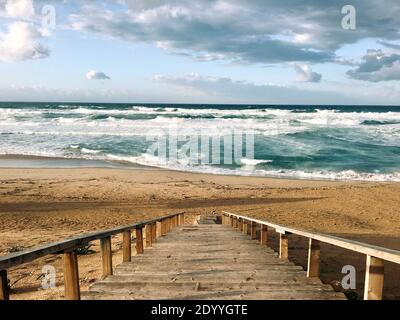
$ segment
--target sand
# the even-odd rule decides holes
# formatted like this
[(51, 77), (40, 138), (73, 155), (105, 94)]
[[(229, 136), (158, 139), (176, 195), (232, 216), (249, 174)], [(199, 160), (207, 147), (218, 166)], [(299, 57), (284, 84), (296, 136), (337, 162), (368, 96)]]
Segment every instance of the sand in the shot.
[[(193, 221), (200, 214), (219, 214), (223, 209), (285, 225), (324, 232), (400, 250), (400, 183), (392, 183), (311, 181), (195, 174), (157, 169), (139, 169), (81, 168), (77, 169), (0, 169), (0, 256), (14, 250), (19, 250), (77, 235), (88, 231), (101, 230), (179, 211), (187, 212), (187, 222)], [(12, 299), (63, 299), (62, 272), (62, 259), (60, 255), (54, 255), (10, 270), (10, 279), (12, 287)], [(329, 246), (322, 246), (322, 280), (327, 283), (340, 280), (342, 267), (348, 263), (357, 268), (357, 292), (360, 296), (363, 292), (365, 256)], [(81, 286), (83, 291), (101, 275), (98, 243), (94, 243), (92, 249), (97, 253), (79, 256)], [(385, 298), (400, 298), (400, 266), (387, 263), (385, 275)], [(307, 252), (307, 240), (294, 237), (290, 239), (290, 259), (305, 267)], [(47, 264), (53, 265), (57, 271), (57, 289), (43, 290), (41, 286), (42, 267)], [(121, 263), (121, 238), (113, 238), (114, 264)], [(271, 245), (276, 248), (276, 237), (272, 237)]]

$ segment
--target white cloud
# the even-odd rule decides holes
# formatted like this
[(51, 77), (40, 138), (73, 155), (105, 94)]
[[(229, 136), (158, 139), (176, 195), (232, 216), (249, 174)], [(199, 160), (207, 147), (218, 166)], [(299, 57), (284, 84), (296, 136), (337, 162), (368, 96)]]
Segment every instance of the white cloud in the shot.
[(20, 61), (30, 59), (39, 59), (49, 56), (49, 50), (41, 44), (39, 43), (39, 39), (43, 37), (41, 34), (33, 24), (26, 22), (22, 22), (15, 22), (8, 26), (8, 30), (4, 33), (0, 33), (0, 61), (7, 62)]
[(300, 82), (309, 82), (316, 83), (321, 81), (322, 77), (322, 75), (318, 73), (312, 71), (311, 67), (308, 65), (301, 65), (295, 64), (294, 67), (297, 74), (297, 76), (296, 80)]
[(86, 74), (86, 78), (89, 80), (110, 80), (111, 78), (109, 76), (102, 72), (98, 72), (94, 70), (91, 70)]
[(7, 0), (7, 1), (5, 5), (5, 11), (9, 17), (18, 18), (31, 18), (34, 14), (35, 13), (34, 9), (33, 0)]

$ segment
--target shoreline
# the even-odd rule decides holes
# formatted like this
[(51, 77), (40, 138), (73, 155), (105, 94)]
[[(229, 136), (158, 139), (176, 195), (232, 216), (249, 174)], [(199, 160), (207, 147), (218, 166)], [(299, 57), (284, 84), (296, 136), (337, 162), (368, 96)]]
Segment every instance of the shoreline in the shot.
[(11, 155), (0, 155), (0, 169), (41, 169), (45, 170), (60, 169), (107, 169), (130, 170), (160, 171), (184, 173), (199, 175), (206, 175), (226, 177), (234, 177), (270, 179), (297, 181), (335, 182), (341, 183), (345, 182), (350, 183), (400, 183), (400, 181), (384, 180), (386, 181), (362, 179), (350, 179), (310, 177), (299, 177), (287, 175), (274, 175), (240, 174), (216, 172), (205, 172), (194, 170), (184, 170), (172, 168), (167, 168), (140, 164), (126, 161), (110, 160), (104, 160), (77, 158), (52, 157), (28, 155)]

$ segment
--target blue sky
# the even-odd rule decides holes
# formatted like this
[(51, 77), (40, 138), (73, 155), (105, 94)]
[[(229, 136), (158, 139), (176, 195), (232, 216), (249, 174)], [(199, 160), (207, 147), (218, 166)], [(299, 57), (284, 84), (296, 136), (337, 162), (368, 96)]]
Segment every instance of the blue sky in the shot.
[[(339, 104), (400, 104), (400, 3), (396, 0), (373, 1), (369, 0), (342, 1), (296, 0), (217, 0), (190, 1), (180, 0), (119, 0), (89, 1), (65, 0), (0, 0), (0, 100), (9, 101), (151, 102), (182, 103)], [(348, 3), (355, 8), (355, 30), (343, 29), (342, 19), (348, 16), (340, 11)]]

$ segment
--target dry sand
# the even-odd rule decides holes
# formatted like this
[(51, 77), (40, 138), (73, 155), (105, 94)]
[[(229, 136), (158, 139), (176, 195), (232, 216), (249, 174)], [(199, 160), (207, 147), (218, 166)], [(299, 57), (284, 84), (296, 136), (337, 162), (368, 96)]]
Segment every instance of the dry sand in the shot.
[[(309, 181), (245, 177), (238, 177), (195, 174), (153, 169), (128, 170), (124, 169), (0, 169), (0, 256), (12, 251), (58, 240), (88, 231), (101, 230), (179, 211), (186, 211), (188, 222), (201, 214), (214, 214), (227, 210), (290, 226), (324, 232), (400, 250), (400, 183), (390, 183)], [(12, 287), (12, 299), (57, 299), (63, 297), (61, 256), (55, 255), (10, 270), (10, 279)], [(357, 292), (362, 295), (364, 278), (365, 256), (329, 246), (322, 246), (322, 280), (327, 283), (341, 279), (341, 268), (348, 263), (357, 268)], [(96, 254), (79, 256), (80, 279), (83, 291), (101, 275), (99, 249), (96, 242), (93, 247)], [(400, 298), (400, 266), (387, 263), (385, 278), (385, 298)], [(307, 240), (294, 237), (290, 241), (290, 258), (297, 263), (306, 266)], [(57, 268), (57, 289), (42, 291), (40, 274), (44, 264), (51, 264)], [(117, 237), (113, 240), (114, 264), (121, 263), (121, 239)], [(271, 245), (277, 247), (276, 237), (272, 237)]]

